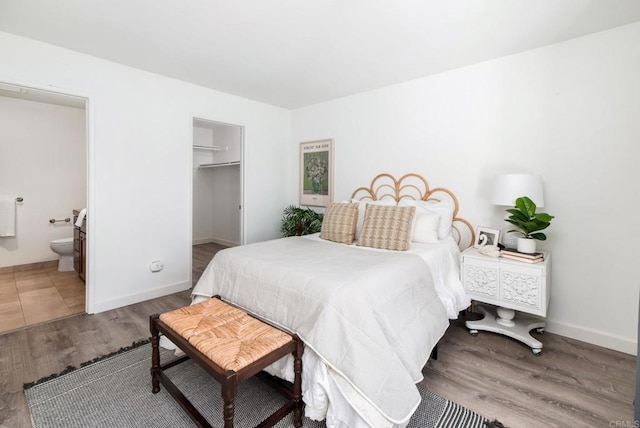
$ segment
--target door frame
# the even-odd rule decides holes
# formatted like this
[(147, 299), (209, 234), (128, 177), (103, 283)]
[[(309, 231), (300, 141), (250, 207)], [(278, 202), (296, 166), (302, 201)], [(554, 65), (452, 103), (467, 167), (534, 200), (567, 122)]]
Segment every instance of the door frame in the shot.
[[(87, 188), (86, 201), (88, 212), (95, 212), (94, 208), (95, 202), (95, 180), (94, 173), (95, 169), (94, 165), (95, 159), (93, 143), (94, 139), (94, 131), (93, 127), (94, 109), (91, 95), (71, 89), (58, 87), (47, 85), (40, 85), (33, 82), (28, 82), (0, 76), (0, 83), (59, 95), (85, 99), (85, 145), (86, 167), (85, 175)], [(87, 252), (86, 259), (87, 270), (85, 273), (85, 311), (88, 315), (94, 313), (95, 285), (95, 281), (93, 271), (90, 267), (94, 266), (94, 256), (95, 252), (93, 246), (95, 234), (95, 216), (92, 216), (91, 221), (87, 222), (87, 235), (86, 244)]]
[[(244, 245), (246, 237), (245, 230), (246, 219), (245, 188), (245, 126), (225, 121), (215, 119), (207, 118), (208, 115), (192, 114), (190, 117), (190, 128), (191, 133), (188, 147), (189, 153), (189, 173), (190, 203), (189, 209), (190, 215), (189, 240), (192, 247), (193, 243), (193, 209), (194, 197), (193, 174), (193, 135), (194, 121), (199, 121), (216, 125), (231, 126), (239, 128), (240, 132), (240, 196), (239, 218), (240, 224), (239, 230), (240, 234), (239, 241), (240, 245)], [(192, 281), (193, 259), (191, 256), (190, 265), (189, 277)]]

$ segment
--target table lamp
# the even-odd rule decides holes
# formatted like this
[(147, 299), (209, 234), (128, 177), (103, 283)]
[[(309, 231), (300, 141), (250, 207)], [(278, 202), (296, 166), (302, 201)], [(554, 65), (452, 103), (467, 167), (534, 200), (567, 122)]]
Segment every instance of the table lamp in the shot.
[[(523, 196), (528, 196), (539, 208), (544, 206), (543, 186), (541, 176), (532, 174), (504, 174), (496, 177), (492, 202), (495, 205), (510, 207), (514, 207), (516, 199)], [(519, 234), (506, 232), (512, 227), (507, 223), (502, 233), (502, 242), (505, 247), (511, 248), (515, 248)], [(508, 218), (509, 214), (507, 212), (504, 218)]]

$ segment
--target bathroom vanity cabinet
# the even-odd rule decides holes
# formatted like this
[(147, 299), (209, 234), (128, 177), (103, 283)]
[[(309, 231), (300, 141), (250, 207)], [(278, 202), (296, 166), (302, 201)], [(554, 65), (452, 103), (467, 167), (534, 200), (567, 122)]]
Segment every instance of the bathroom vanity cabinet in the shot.
[(84, 218), (81, 227), (75, 226), (80, 212), (80, 210), (73, 210), (74, 232), (74, 268), (78, 274), (78, 275), (83, 281), (85, 280), (86, 266), (86, 217)]

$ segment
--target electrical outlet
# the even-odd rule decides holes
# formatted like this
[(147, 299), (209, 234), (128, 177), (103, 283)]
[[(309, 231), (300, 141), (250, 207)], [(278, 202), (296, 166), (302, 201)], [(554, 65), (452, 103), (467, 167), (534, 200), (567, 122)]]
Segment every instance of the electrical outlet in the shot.
[(151, 272), (157, 272), (161, 271), (164, 267), (164, 264), (160, 261), (153, 261), (152, 263), (151, 261), (150, 268)]

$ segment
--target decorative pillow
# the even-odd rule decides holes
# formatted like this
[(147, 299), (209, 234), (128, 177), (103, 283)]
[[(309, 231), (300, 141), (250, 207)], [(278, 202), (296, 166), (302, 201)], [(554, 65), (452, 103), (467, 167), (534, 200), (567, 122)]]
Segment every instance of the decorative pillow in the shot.
[(353, 242), (355, 235), (356, 225), (358, 217), (358, 209), (359, 205), (355, 203), (330, 203), (325, 211), (321, 229), (320, 238), (340, 243), (349, 244)]
[(414, 242), (425, 243), (438, 243), (438, 232), (440, 220), (440, 216), (437, 214), (416, 213), (411, 240)]
[(441, 240), (445, 239), (451, 235), (452, 231), (452, 226), (454, 207), (451, 202), (443, 201), (440, 202), (434, 201), (410, 200), (404, 199), (397, 205), (402, 206), (411, 206), (416, 207), (416, 211), (418, 215), (423, 214), (438, 214), (440, 218), (438, 229), (438, 239)]
[(355, 239), (358, 239), (364, 223), (364, 219), (367, 205), (392, 206), (397, 206), (397, 202), (393, 199), (389, 198), (374, 201), (370, 200), (360, 200), (352, 199), (351, 203), (358, 203), (359, 207), (358, 220), (356, 230)]
[(409, 247), (411, 236), (414, 215), (416, 210), (415, 207), (408, 207), (386, 206), (367, 204), (363, 227), (357, 243), (358, 246), (364, 246), (383, 249), (406, 251)]

